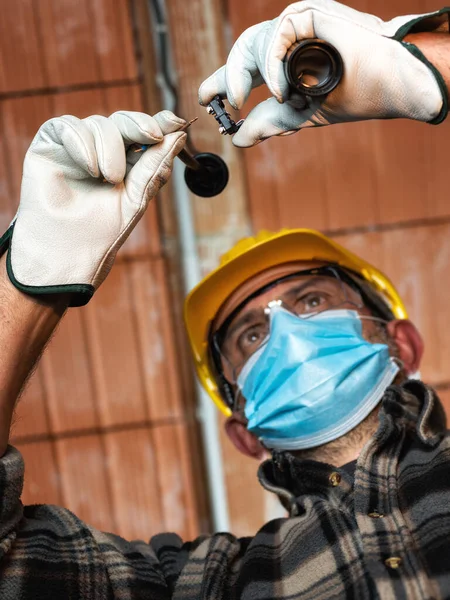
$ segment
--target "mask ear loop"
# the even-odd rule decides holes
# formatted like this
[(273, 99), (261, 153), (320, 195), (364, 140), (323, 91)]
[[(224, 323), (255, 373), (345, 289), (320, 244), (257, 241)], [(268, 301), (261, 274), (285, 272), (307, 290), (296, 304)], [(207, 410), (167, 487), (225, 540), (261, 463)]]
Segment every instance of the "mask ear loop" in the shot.
[[(360, 320), (365, 320), (374, 321), (380, 323), (384, 325), (390, 322), (386, 319), (378, 317), (372, 316), (363, 315), (359, 315)], [(391, 356), (390, 358), (392, 362), (394, 362), (399, 368), (399, 372), (404, 371), (405, 371), (405, 366), (404, 362), (400, 358), (395, 356)]]
[(399, 368), (399, 372), (404, 371), (405, 367), (405, 365), (403, 361), (400, 358), (396, 357), (390, 357), (393, 363), (394, 362)]
[(359, 315), (359, 319), (362, 320), (368, 320), (383, 323), (381, 324), (386, 324), (390, 322), (388, 320), (383, 318), (370, 315)]
[[(234, 396), (233, 409), (232, 407), (233, 412), (246, 419), (245, 414), (245, 400), (242, 394), (241, 390), (239, 386), (236, 386), (236, 390)], [(242, 407), (239, 404), (239, 400), (242, 399), (243, 403)]]

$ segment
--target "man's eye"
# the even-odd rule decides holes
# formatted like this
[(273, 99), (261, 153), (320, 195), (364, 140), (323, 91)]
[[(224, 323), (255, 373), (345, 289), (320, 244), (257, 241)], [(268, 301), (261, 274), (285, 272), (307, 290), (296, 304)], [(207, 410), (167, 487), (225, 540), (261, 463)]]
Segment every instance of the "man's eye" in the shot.
[(306, 312), (319, 309), (325, 308), (327, 304), (327, 300), (323, 294), (319, 293), (310, 293), (303, 297), (298, 300), (297, 304), (302, 308), (302, 312)]
[(267, 327), (262, 325), (258, 326), (254, 326), (248, 329), (242, 333), (239, 337), (238, 344), (240, 349), (245, 355), (255, 350), (261, 343), (267, 335)]
[(250, 332), (245, 336), (244, 341), (244, 342), (251, 345), (252, 344), (257, 343), (260, 338), (260, 333), (256, 332)]

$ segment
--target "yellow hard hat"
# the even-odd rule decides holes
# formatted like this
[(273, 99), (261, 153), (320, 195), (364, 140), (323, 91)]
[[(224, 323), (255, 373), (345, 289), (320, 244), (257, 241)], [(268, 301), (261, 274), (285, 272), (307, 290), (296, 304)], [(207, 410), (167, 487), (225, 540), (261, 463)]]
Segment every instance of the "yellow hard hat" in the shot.
[(227, 416), (232, 413), (220, 393), (210, 361), (208, 342), (210, 325), (222, 304), (240, 285), (253, 276), (273, 266), (295, 261), (320, 261), (337, 264), (358, 274), (376, 290), (387, 304), (396, 318), (401, 319), (407, 318), (406, 309), (396, 289), (386, 276), (370, 264), (319, 232), (311, 229), (284, 229), (278, 232), (262, 231), (255, 236), (242, 239), (229, 251), (221, 257), (220, 265), (201, 281), (187, 296), (184, 307), (184, 317), (197, 374), (204, 388), (221, 411)]

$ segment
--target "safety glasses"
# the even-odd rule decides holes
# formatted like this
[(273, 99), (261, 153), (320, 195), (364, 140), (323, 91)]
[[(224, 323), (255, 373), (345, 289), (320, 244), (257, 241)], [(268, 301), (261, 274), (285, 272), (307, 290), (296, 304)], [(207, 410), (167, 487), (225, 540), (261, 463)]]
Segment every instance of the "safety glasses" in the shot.
[[(333, 266), (326, 266), (307, 270), (281, 278), (260, 289), (248, 298), (230, 314), (217, 332), (212, 336), (211, 343), (216, 367), (228, 383), (234, 385), (239, 373), (247, 361), (267, 340), (270, 335), (270, 307), (275, 304), (302, 318), (311, 318), (322, 312), (339, 308), (359, 309), (365, 306), (360, 293), (345, 282), (339, 270)], [(267, 302), (266, 292), (274, 288), (274, 297)], [(253, 300), (264, 295), (264, 302), (259, 306)]]

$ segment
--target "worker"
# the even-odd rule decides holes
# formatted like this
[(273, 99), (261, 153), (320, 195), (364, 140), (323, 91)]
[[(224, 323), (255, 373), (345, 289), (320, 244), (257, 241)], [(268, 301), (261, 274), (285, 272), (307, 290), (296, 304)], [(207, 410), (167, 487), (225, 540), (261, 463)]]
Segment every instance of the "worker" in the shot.
[[(379, 270), (319, 233), (303, 229), (261, 234), (240, 242), (186, 299), (185, 320), (197, 371), (210, 396), (228, 416), (225, 428), (238, 450), (257, 459), (270, 455), (258, 468), (261, 485), (278, 496), (289, 515), (267, 523), (253, 538), (238, 539), (226, 532), (184, 543), (175, 534), (161, 534), (149, 542), (131, 542), (94, 530), (66, 509), (52, 506), (22, 507), (20, 501), (24, 470), (21, 454), (8, 444), (10, 423), (21, 389), (66, 309), (86, 304), (108, 274), (118, 250), (155, 195), (170, 175), (173, 159), (185, 144), (184, 121), (166, 110), (154, 116), (121, 111), (108, 118), (94, 116), (81, 120), (70, 115), (50, 120), (41, 127), (26, 154), (19, 210), (1, 242), (0, 283), (0, 598), (7, 600), (206, 599), (276, 600), (346, 598), (417, 599), (450, 598), (450, 445), (442, 405), (432, 389), (416, 379), (424, 346), (395, 288)], [(432, 14), (401, 17), (387, 23), (329, 0), (309, 0), (290, 5), (279, 18), (250, 28), (237, 40), (226, 65), (199, 88), (202, 105), (218, 92), (240, 108), (253, 87), (265, 81), (273, 97), (255, 108), (234, 138), (235, 145), (250, 146), (272, 136), (292, 133), (304, 127), (362, 119), (404, 117), (438, 124), (447, 114), (450, 73), (449, 8)], [(344, 60), (344, 77), (336, 91), (307, 107), (288, 100), (281, 60), (299, 40), (318, 37), (333, 44)], [(125, 151), (133, 142), (150, 146), (142, 154)]]

